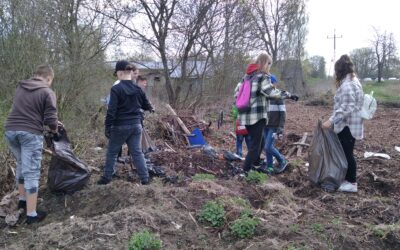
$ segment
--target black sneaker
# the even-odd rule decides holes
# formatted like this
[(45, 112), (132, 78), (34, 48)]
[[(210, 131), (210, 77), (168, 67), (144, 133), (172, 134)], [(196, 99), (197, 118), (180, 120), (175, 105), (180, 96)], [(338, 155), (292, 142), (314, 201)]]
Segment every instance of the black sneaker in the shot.
[(47, 213), (43, 211), (37, 211), (37, 216), (27, 216), (26, 223), (29, 224), (41, 222), (43, 220), (44, 220), (47, 215)]
[(26, 201), (24, 200), (19, 200), (18, 205), (18, 210), (21, 209), (27, 210), (26, 209)]
[(98, 182), (96, 183), (99, 185), (105, 185), (111, 182), (112, 181), (108, 179), (103, 176), (102, 176)]
[(142, 180), (141, 183), (143, 185), (149, 185), (150, 183), (150, 181), (148, 180)]

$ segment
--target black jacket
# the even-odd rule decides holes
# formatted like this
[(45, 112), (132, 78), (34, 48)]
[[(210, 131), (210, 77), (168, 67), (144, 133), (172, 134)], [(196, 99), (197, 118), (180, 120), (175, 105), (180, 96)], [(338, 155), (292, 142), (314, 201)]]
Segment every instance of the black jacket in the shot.
[(141, 124), (144, 116), (144, 111), (152, 111), (153, 107), (147, 98), (146, 95), (142, 89), (136, 85), (130, 80), (121, 80), (118, 84), (114, 85), (111, 89), (110, 98), (105, 123), (105, 129), (109, 131), (112, 126), (130, 125), (137, 124)]

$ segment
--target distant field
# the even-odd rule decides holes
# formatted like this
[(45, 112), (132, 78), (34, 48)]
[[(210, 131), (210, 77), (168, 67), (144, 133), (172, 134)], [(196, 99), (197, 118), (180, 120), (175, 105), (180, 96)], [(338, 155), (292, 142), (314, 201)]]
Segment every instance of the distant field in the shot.
[(396, 80), (398, 81), (386, 81), (382, 83), (370, 82), (363, 83), (363, 88), (365, 93), (369, 93), (374, 90), (374, 96), (378, 101), (385, 102), (394, 102), (399, 103), (400, 101), (400, 81)]

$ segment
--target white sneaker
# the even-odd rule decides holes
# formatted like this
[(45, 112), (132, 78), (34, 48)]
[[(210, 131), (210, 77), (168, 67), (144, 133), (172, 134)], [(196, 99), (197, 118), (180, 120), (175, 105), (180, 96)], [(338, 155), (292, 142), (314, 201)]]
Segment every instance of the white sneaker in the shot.
[(344, 181), (338, 189), (338, 191), (345, 192), (352, 192), (354, 193), (358, 191), (357, 187), (357, 183), (351, 183), (347, 181)]

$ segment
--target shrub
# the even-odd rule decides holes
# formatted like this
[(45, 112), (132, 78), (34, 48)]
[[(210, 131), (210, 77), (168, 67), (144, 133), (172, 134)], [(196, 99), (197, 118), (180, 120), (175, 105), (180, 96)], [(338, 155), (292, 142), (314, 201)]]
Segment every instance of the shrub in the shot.
[(156, 238), (156, 236), (152, 233), (146, 230), (145, 231), (139, 232), (134, 234), (131, 238), (129, 242), (128, 249), (131, 250), (158, 250), (162, 249), (162, 242), (161, 240)]
[(214, 181), (216, 179), (214, 175), (212, 174), (202, 174), (198, 173), (194, 175), (192, 179), (194, 180), (192, 181)]
[(214, 227), (220, 227), (224, 225), (225, 215), (225, 210), (222, 204), (219, 203), (214, 201), (208, 201), (203, 207), (199, 215), (199, 221), (201, 222), (205, 222), (209, 223)]
[(254, 235), (255, 229), (258, 225), (260, 221), (255, 218), (250, 217), (248, 214), (244, 214), (238, 219), (233, 222), (230, 227), (231, 230), (234, 235), (240, 238), (248, 238)]
[(257, 172), (259, 171), (255, 171), (251, 170), (245, 178), (246, 181), (250, 183), (260, 184), (264, 183), (267, 179), (267, 175), (263, 173)]

